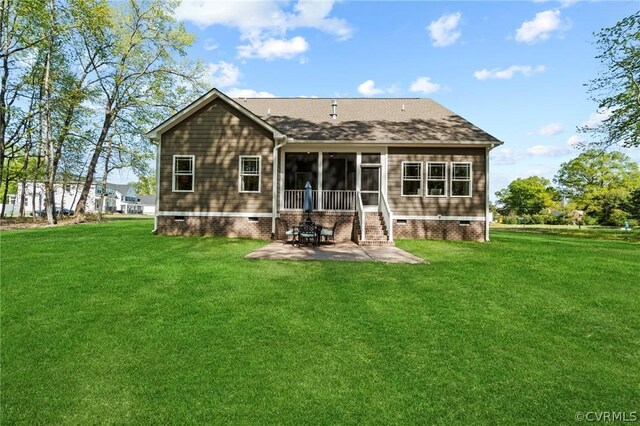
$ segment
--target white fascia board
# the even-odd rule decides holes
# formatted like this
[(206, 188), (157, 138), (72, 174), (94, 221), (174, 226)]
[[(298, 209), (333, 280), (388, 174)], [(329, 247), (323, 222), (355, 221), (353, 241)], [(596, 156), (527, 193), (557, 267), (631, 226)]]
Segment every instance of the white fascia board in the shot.
[(157, 212), (157, 216), (179, 216), (202, 217), (259, 217), (272, 218), (272, 212), (267, 213), (241, 212), (200, 212), (178, 211), (161, 211)]
[(393, 218), (403, 220), (418, 220), (441, 221), (485, 221), (485, 216), (446, 216), (442, 215), (438, 216), (430, 216), (408, 215), (400, 215), (394, 214)]
[(372, 140), (368, 141), (346, 140), (304, 140), (288, 139), (288, 145), (302, 146), (315, 145), (329, 145), (334, 144), (343, 146), (345, 145), (356, 146), (385, 145), (391, 147), (488, 147), (493, 148), (503, 144), (503, 142), (473, 141), (447, 142), (430, 140), (424, 141), (407, 141), (385, 140)]

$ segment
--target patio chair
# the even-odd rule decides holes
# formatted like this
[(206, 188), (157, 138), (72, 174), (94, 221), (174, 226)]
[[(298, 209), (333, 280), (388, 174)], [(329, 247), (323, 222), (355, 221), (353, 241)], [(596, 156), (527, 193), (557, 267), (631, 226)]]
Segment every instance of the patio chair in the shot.
[(335, 236), (337, 225), (338, 222), (336, 221), (333, 226), (332, 228), (323, 228), (321, 231), (320, 236), (325, 240), (323, 241), (327, 242), (330, 240), (334, 243), (332, 244), (335, 245)]
[(311, 242), (311, 244), (315, 246), (316, 240), (317, 240), (316, 227), (314, 223), (301, 223), (298, 228), (298, 248), (301, 244)]
[[(290, 242), (293, 245), (295, 245), (297, 241), (298, 232), (298, 228), (296, 227), (289, 228), (288, 223), (286, 220), (281, 219), (282, 225), (285, 230), (283, 244), (286, 244)], [(291, 237), (291, 241), (289, 241), (289, 237)]]

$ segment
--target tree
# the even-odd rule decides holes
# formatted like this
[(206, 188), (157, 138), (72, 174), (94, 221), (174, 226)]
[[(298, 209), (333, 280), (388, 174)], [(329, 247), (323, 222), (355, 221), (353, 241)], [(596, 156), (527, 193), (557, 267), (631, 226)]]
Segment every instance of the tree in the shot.
[(129, 184), (133, 186), (135, 190), (137, 195), (154, 195), (156, 191), (156, 178), (155, 174), (147, 174), (139, 176), (138, 182), (130, 182)]
[(632, 217), (636, 219), (640, 219), (640, 187), (636, 188), (629, 196), (627, 210)]
[(610, 115), (600, 124), (594, 127), (582, 127), (579, 131), (593, 134), (598, 140), (593, 144), (605, 147), (613, 145), (620, 145), (624, 147), (635, 147), (640, 146), (640, 11), (624, 19), (611, 28), (605, 28), (596, 34), (599, 53), (596, 57), (604, 67), (603, 71), (586, 85), (591, 98), (598, 104), (598, 109)]
[[(159, 121), (159, 115), (174, 110), (169, 106), (180, 107), (180, 99), (186, 92), (185, 86), (199, 85), (200, 72), (189, 64), (181, 65), (176, 58), (186, 56), (186, 49), (195, 39), (186, 31), (183, 25), (176, 25), (172, 15), (177, 3), (161, 0), (136, 1), (130, 0), (112, 8), (109, 43), (103, 44), (86, 39), (86, 50), (90, 52), (99, 51), (103, 62), (94, 64), (97, 85), (101, 93), (102, 110), (93, 150), (88, 166), (84, 184), (76, 209), (77, 220), (82, 221), (89, 191), (94, 179), (97, 166), (105, 148), (105, 141), (114, 140), (114, 128), (118, 128), (117, 135), (131, 135), (122, 146), (120, 153), (129, 154), (133, 166), (140, 164), (145, 150), (150, 151), (151, 147), (142, 137), (144, 130), (149, 128), (153, 122)], [(117, 145), (112, 145), (111, 149), (117, 149)]]
[(616, 210), (621, 210), (626, 207), (631, 191), (640, 186), (640, 170), (637, 163), (633, 162), (628, 156), (620, 152), (603, 152), (597, 149), (591, 149), (580, 154), (575, 158), (561, 165), (554, 179), (564, 193), (572, 199), (579, 208), (591, 216), (596, 217), (600, 223), (605, 224), (611, 223), (612, 213)]
[(539, 214), (543, 209), (553, 207), (556, 203), (558, 196), (557, 192), (551, 187), (551, 182), (547, 179), (536, 176), (525, 178), (520, 178), (513, 181), (504, 189), (496, 193), (498, 198), (497, 202), (500, 206), (499, 210), (503, 213), (520, 215), (525, 214)]

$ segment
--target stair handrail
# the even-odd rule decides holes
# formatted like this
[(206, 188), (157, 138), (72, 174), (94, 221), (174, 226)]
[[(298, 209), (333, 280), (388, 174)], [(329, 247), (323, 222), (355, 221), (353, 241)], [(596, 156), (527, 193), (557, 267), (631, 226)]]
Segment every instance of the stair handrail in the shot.
[(385, 223), (386, 222), (388, 233), (388, 239), (391, 243), (393, 240), (393, 214), (389, 206), (385, 196), (383, 192), (380, 192), (380, 208), (382, 212)]
[(356, 208), (359, 220), (360, 226), (361, 235), (360, 239), (365, 241), (365, 217), (364, 208), (361, 196), (361, 192), (357, 190), (356, 197)]

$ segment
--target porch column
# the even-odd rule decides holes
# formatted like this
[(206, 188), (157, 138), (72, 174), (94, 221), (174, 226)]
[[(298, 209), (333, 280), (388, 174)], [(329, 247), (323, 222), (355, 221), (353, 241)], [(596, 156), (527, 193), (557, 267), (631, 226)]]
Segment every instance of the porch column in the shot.
[(318, 154), (318, 187), (317, 200), (318, 204), (317, 209), (319, 210), (323, 210), (323, 197), (322, 193), (323, 181), (323, 152), (319, 151)]

